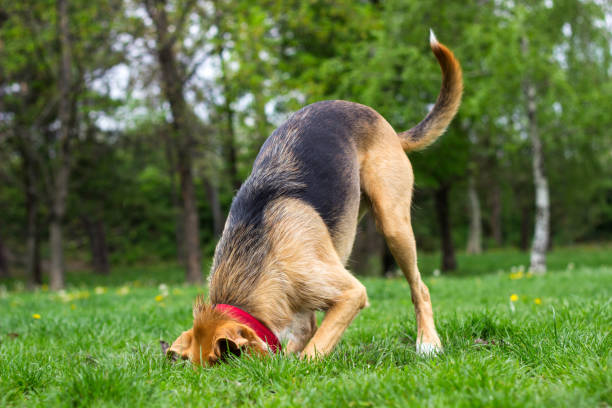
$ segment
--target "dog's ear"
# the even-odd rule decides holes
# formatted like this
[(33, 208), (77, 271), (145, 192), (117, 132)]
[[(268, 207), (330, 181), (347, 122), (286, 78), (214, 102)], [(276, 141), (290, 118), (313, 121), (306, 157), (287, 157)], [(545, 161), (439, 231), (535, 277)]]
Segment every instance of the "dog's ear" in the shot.
[(166, 355), (167, 358), (173, 361), (176, 361), (180, 358), (186, 360), (190, 358), (190, 350), (193, 340), (194, 342), (193, 330), (194, 329), (190, 329), (184, 332), (172, 343), (171, 347), (167, 350)]
[(215, 345), (213, 351), (218, 362), (226, 359), (229, 355), (240, 356), (244, 353), (259, 356), (264, 356), (267, 352), (267, 344), (260, 338), (256, 334), (252, 329), (245, 325), (232, 321), (220, 326), (217, 330), (215, 338)]

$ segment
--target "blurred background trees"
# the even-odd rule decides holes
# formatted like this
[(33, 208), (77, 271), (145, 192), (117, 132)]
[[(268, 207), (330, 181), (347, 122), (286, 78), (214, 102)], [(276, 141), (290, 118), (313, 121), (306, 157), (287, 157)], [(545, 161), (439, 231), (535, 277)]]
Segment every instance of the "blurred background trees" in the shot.
[[(188, 282), (201, 282), (235, 191), (248, 175), (258, 149), (274, 127), (302, 105), (324, 99), (346, 99), (366, 104), (380, 112), (399, 131), (415, 125), (427, 112), (439, 92), (440, 71), (428, 47), (429, 27), (456, 53), (464, 68), (465, 94), (461, 110), (447, 133), (427, 151), (409, 154), (417, 177), (413, 211), (418, 246), (424, 251), (441, 251), (441, 270), (457, 268), (456, 249), (475, 253), (509, 245), (532, 251), (532, 268), (544, 271), (549, 246), (607, 240), (612, 237), (612, 110), (611, 5), (599, 0), (424, 2), (412, 0), (367, 1), (117, 0), (1, 0), (0, 5), (0, 276), (23, 275), (34, 285), (48, 279), (53, 288), (62, 288), (65, 268), (89, 269), (107, 275), (114, 265), (178, 260), (185, 269)], [(351, 266), (359, 273), (381, 274), (392, 267), (392, 261), (370, 218), (363, 219)]]

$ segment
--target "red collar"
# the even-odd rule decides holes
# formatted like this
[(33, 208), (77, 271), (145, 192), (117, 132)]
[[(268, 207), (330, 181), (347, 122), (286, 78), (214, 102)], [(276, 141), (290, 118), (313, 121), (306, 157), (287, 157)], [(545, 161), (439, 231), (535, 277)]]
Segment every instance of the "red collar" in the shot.
[(257, 335), (259, 337), (267, 343), (271, 351), (275, 353), (281, 351), (282, 347), (276, 335), (267, 327), (249, 313), (237, 307), (226, 304), (216, 304), (215, 307), (221, 311), (226, 313), (240, 322), (252, 329)]

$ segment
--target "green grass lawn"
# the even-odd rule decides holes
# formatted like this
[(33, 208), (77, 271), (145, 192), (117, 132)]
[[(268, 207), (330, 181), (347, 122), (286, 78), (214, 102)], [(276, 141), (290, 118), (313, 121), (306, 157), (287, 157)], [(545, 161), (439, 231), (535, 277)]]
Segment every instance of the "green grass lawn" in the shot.
[[(10, 291), (0, 291), (0, 406), (223, 406), (428, 406), (611, 406), (612, 402), (611, 342), (612, 314), (612, 266), (608, 253), (589, 267), (578, 261), (567, 269), (569, 254), (560, 267), (544, 276), (510, 275), (508, 260), (497, 253), (499, 267), (481, 267), (458, 276), (426, 277), (433, 299), (437, 325), (446, 351), (433, 359), (414, 354), (415, 321), (407, 283), (401, 279), (366, 279), (371, 305), (357, 317), (332, 355), (319, 362), (302, 362), (293, 357), (274, 357), (261, 360), (237, 359), (222, 367), (194, 370), (186, 363), (170, 364), (162, 357), (159, 340), (171, 341), (191, 325), (191, 303), (202, 288), (177, 285), (181, 274), (177, 268), (123, 269), (110, 278), (92, 278), (80, 287), (77, 274), (70, 277), (73, 286), (62, 295), (45, 291), (23, 292), (12, 282)], [(481, 257), (482, 264), (494, 265), (495, 254)], [(166, 274), (167, 291), (157, 286)], [(478, 265), (476, 256), (471, 262)]]

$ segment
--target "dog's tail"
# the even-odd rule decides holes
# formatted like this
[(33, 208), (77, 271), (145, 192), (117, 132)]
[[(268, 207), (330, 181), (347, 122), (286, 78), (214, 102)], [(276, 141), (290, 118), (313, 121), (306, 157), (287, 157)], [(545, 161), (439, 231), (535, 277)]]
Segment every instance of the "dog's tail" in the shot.
[(430, 29), (430, 45), (441, 67), (443, 77), (441, 89), (436, 102), (433, 108), (423, 120), (415, 126), (406, 131), (399, 133), (403, 149), (406, 151), (420, 150), (430, 145), (444, 132), (456, 113), (459, 107), (463, 90), (462, 73), (460, 65), (458, 61), (450, 50), (436, 39), (435, 34)]

